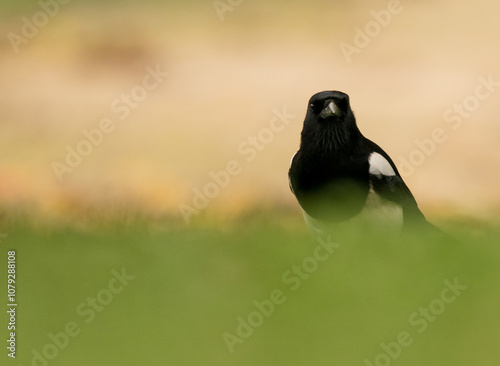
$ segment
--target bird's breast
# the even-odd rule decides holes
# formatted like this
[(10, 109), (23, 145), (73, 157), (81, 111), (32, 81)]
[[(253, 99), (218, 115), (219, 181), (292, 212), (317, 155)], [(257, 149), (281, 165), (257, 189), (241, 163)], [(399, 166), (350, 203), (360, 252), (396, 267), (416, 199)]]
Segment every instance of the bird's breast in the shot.
[(366, 201), (369, 191), (369, 184), (362, 181), (358, 181), (346, 178), (340, 179), (332, 179), (327, 182), (299, 190), (296, 194), (298, 200), (303, 209), (312, 217), (316, 219), (336, 222), (347, 220), (361, 212)]

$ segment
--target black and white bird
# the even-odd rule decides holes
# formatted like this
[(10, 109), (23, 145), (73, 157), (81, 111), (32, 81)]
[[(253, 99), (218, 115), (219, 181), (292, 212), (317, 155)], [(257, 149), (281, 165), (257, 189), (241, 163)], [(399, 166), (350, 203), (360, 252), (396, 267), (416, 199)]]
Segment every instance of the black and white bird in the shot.
[(355, 117), (351, 109), (348, 95), (339, 91), (324, 91), (311, 96), (301, 135), (300, 149), (293, 156), (289, 172), (289, 184), (302, 209), (306, 223), (313, 233), (319, 234), (346, 223), (359, 222), (363, 229), (368, 226), (384, 230), (388, 229), (399, 232), (411, 226), (436, 228), (427, 221), (420, 210), (414, 197), (404, 182), (394, 163), (385, 151), (376, 144), (363, 136), (357, 126)]

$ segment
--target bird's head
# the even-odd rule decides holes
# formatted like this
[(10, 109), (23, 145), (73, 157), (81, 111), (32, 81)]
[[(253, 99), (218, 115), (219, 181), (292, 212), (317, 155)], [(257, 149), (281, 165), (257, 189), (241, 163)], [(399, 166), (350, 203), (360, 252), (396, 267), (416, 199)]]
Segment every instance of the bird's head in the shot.
[(325, 148), (337, 150), (349, 143), (360, 134), (356, 124), (355, 118), (350, 106), (348, 94), (338, 91), (325, 91), (315, 94), (310, 98), (302, 132), (302, 139), (309, 140), (307, 144), (319, 145)]
[(347, 94), (337, 91), (323, 91), (312, 96), (309, 101), (309, 105), (306, 117), (306, 119), (314, 119), (320, 122), (335, 122), (335, 120), (340, 121), (350, 112), (349, 97)]

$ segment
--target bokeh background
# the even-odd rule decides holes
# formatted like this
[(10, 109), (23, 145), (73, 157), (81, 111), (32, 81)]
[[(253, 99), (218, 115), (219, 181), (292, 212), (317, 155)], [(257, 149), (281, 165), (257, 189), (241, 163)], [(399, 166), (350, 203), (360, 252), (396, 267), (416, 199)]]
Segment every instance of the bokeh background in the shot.
[[(498, 191), (499, 135), (497, 119), (499, 99), (498, 84), (489, 97), (481, 102), (456, 130), (442, 115), (474, 93), (481, 77), (499, 80), (497, 5), (492, 1), (472, 2), (433, 1), (401, 1), (385, 27), (373, 28), (374, 12), (388, 11), (388, 2), (273, 2), (251, 1), (221, 9), (222, 21), (212, 1), (160, 2), (70, 2), (61, 8), (34, 37), (18, 45), (16, 53), (8, 34), (23, 35), (23, 16), (30, 20), (42, 9), (37, 3), (3, 1), (0, 69), (1, 93), (1, 199), (3, 206), (29, 205), (29, 210), (62, 217), (86, 207), (100, 204), (131, 205), (146, 212), (169, 213), (180, 217), (179, 205), (192, 203), (194, 189), (203, 189), (211, 179), (208, 173), (224, 170), (228, 161), (237, 160), (243, 169), (207, 206), (206, 211), (240, 213), (263, 204), (296, 206), (287, 188), (287, 171), (291, 155), (298, 149), (299, 136), (308, 99), (317, 91), (333, 89), (348, 92), (362, 132), (387, 150), (398, 165), (420, 147), (414, 142), (431, 138), (432, 130), (442, 127), (448, 138), (421, 162), (415, 154), (416, 168), (406, 179), (424, 209), (431, 215), (466, 214), (488, 218), (498, 213), (500, 198)], [(116, 128), (70, 173), (65, 173), (59, 182), (51, 163), (65, 161), (67, 145), (75, 148), (85, 137), (81, 130), (97, 128), (101, 119), (110, 117)], [(170, 74), (123, 120), (111, 108), (113, 101), (142, 83), (148, 66)], [(274, 109), (284, 110), (296, 117), (266, 145), (249, 164), (238, 149), (239, 145), (268, 126)], [(340, 46), (343, 42), (355, 46), (356, 28), (374, 33), (367, 46), (347, 59)]]
[[(462, 302), (442, 315), (443, 320), (390, 363), (410, 365), (494, 365), (499, 356), (493, 345), (499, 323), (496, 283), (498, 256), (496, 229), (500, 213), (499, 172), (500, 38), (497, 1), (406, 0), (398, 1), (194, 1), (0, 1), (0, 192), (2, 247), (19, 252), (19, 357), (14, 361), (0, 354), (10, 364), (37, 364), (33, 354), (51, 342), (47, 334), (60, 332), (69, 321), (78, 321), (83, 332), (46, 365), (114, 365), (159, 364), (251, 365), (274, 364), (359, 365), (381, 352), (380, 343), (393, 341), (408, 326), (407, 317), (440, 294), (444, 280), (459, 277), (470, 286)], [(292, 295), (284, 306), (231, 355), (221, 335), (237, 328), (237, 318), (254, 310), (252, 301), (267, 298), (272, 289), (284, 287), (280, 274), (311, 255), (314, 244), (305, 231), (298, 206), (288, 188), (287, 172), (291, 156), (297, 150), (308, 98), (318, 91), (333, 89), (348, 93), (362, 133), (382, 146), (394, 159), (428, 219), (467, 239), (465, 247), (444, 250), (420, 242), (404, 253), (387, 243), (355, 247), (318, 269), (313, 279)], [(107, 286), (113, 271), (124, 267), (137, 278), (87, 326), (74, 309)], [(66, 164), (67, 154), (88, 139), (84, 133), (98, 128), (104, 118), (115, 127), (70, 171), (56, 175), (54, 163)], [(165, 76), (144, 94), (140, 88), (151, 69)], [(223, 177), (229, 163), (237, 166), (226, 185), (214, 189), (214, 174)], [(269, 133), (278, 113), (287, 113), (289, 123)], [(185, 220), (186, 205), (198, 210)], [(346, 46), (357, 47), (357, 51), (346, 57)], [(136, 95), (129, 106), (123, 102), (127, 95)], [(2, 258), (2, 284), (6, 281)], [(199, 198), (208, 188), (209, 198)]]

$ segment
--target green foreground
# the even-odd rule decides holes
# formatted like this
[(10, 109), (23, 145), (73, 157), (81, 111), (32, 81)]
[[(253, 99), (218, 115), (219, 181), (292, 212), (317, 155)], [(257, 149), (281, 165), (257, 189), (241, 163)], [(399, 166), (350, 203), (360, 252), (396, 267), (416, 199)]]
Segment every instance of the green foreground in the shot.
[[(497, 365), (499, 360), (500, 294), (498, 289), (500, 249), (500, 236), (492, 230), (472, 230), (456, 224), (455, 234), (462, 240), (458, 244), (412, 241), (392, 243), (367, 239), (354, 243), (315, 243), (305, 230), (303, 222), (277, 220), (268, 215), (226, 225), (177, 225), (117, 224), (105, 229), (49, 229), (17, 224), (3, 229), (9, 236), (2, 240), (0, 284), (5, 290), (7, 251), (16, 250), (16, 359), (8, 358), (9, 351), (3, 348), (2, 365), (177, 365), (449, 365)], [(5, 291), (1, 318), (2, 335), (8, 340)]]

